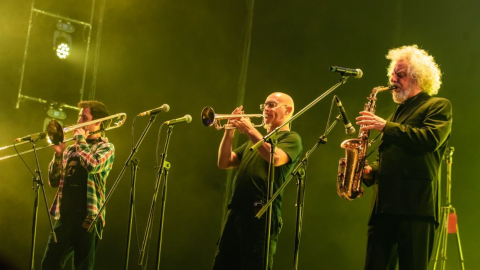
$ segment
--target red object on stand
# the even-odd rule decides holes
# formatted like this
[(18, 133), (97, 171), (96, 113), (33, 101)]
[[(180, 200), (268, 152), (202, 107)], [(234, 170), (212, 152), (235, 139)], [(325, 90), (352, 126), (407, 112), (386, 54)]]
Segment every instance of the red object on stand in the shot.
[(457, 215), (455, 213), (451, 213), (449, 214), (448, 223), (448, 232), (449, 234), (453, 233), (457, 233)]

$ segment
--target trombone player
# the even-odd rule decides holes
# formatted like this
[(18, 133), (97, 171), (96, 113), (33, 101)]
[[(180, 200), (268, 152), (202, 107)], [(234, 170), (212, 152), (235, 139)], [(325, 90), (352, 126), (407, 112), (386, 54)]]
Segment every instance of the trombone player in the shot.
[[(53, 146), (55, 153), (48, 169), (49, 185), (54, 188), (58, 188), (51, 208), (50, 213), (56, 221), (54, 228), (57, 238), (56, 244), (51, 234), (49, 238), (42, 262), (42, 269), (46, 270), (55, 269), (63, 269), (67, 260), (73, 255), (74, 269), (93, 269), (96, 249), (98, 241), (101, 237), (103, 228), (105, 224), (105, 210), (98, 214), (98, 210), (104, 202), (106, 179), (112, 169), (114, 158), (114, 147), (104, 135), (106, 121), (91, 124), (84, 127), (75, 129), (73, 133), (75, 144), (66, 147), (64, 142)], [(82, 101), (77, 105), (80, 109), (78, 124), (87, 123), (91, 121), (109, 116), (109, 112), (103, 103), (96, 101)], [(101, 222), (97, 222), (95, 230), (89, 233), (88, 228), (96, 215), (100, 215)]]
[[(264, 269), (264, 258), (266, 215), (259, 219), (254, 216), (266, 202), (268, 179), (268, 171), (270, 156), (270, 144), (264, 143), (255, 151), (248, 150), (251, 146), (262, 139), (263, 135), (253, 126), (248, 117), (242, 117), (243, 112), (241, 106), (232, 111), (239, 118), (230, 118), (227, 124), (232, 125), (235, 129), (226, 129), (219, 148), (218, 157), (218, 167), (224, 169), (237, 168), (233, 186), (233, 191), (228, 208), (227, 217), (223, 226), (222, 234), (219, 240), (213, 268), (215, 270), (227, 270), (242, 269), (257, 270)], [(286, 179), (299, 159), (302, 151), (301, 137), (287, 125), (281, 128), (277, 135), (278, 142), (275, 153), (274, 162), (275, 169), (274, 178), (274, 192)], [(261, 105), (265, 120), (265, 127), (268, 133), (278, 127), (293, 116), (294, 104), (292, 97), (284, 93), (276, 92), (268, 96), (265, 103)], [(270, 244), (269, 268), (271, 269), (277, 241), (282, 225), (281, 215), (282, 195), (279, 195), (272, 205), (272, 222)], [(232, 150), (232, 143), (236, 130), (248, 137), (248, 141), (236, 149)]]

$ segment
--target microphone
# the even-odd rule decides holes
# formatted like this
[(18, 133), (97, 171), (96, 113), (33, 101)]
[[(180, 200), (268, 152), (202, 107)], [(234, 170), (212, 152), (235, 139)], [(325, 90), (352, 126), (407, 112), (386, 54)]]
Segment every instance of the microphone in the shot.
[(331, 66), (330, 69), (331, 72), (337, 72), (345, 76), (353, 76), (353, 77), (358, 79), (362, 77), (363, 75), (363, 71), (360, 69), (356, 69), (346, 68), (335, 66)]
[(350, 135), (354, 133), (355, 133), (355, 129), (352, 125), (348, 118), (344, 108), (339, 98), (335, 95), (334, 97), (341, 115), (342, 115), (343, 122), (345, 126), (345, 130), (346, 134)]
[(183, 117), (171, 120), (164, 122), (164, 124), (169, 125), (173, 124), (180, 123), (184, 122), (189, 123), (192, 121), (192, 117), (188, 114)]
[(29, 135), (19, 138), (15, 139), (14, 142), (15, 143), (26, 141), (38, 141), (36, 140), (42, 139), (46, 137), (46, 134), (42, 132), (38, 133), (37, 133)]
[(157, 114), (161, 112), (167, 112), (171, 109), (170, 108), (168, 104), (163, 104), (163, 105), (157, 108), (146, 111), (141, 113), (137, 115), (137, 117), (140, 116), (153, 115)]

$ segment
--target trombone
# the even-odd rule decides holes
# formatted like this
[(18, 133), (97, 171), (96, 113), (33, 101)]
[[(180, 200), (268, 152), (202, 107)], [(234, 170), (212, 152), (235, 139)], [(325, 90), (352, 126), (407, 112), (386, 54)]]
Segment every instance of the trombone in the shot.
[(257, 125), (252, 125), (255, 127), (260, 127), (265, 125), (265, 116), (261, 114), (215, 114), (215, 113), (212, 107), (207, 106), (203, 109), (201, 114), (202, 118), (202, 123), (207, 127), (215, 126), (217, 130), (224, 129), (235, 129), (235, 127), (231, 125), (227, 124), (221, 125), (221, 120), (227, 120), (232, 118), (247, 117), (252, 118), (261, 117), (262, 119), (262, 123)]
[[(58, 145), (61, 143), (65, 143), (74, 140), (74, 138), (64, 140), (64, 134), (71, 132), (79, 128), (83, 128), (96, 123), (106, 121), (105, 125), (107, 127), (91, 133), (88, 135), (96, 134), (94, 133), (102, 132), (120, 127), (125, 123), (127, 117), (125, 113), (117, 113), (119, 114), (112, 115), (102, 118), (97, 119), (87, 122), (82, 123), (75, 125), (67, 126), (62, 128), (58, 121), (54, 120), (50, 121), (47, 126), (47, 130), (48, 140), (50, 144), (40, 147), (36, 148), (36, 150), (39, 150), (47, 148), (53, 145)], [(16, 154), (0, 157), (0, 161), (2, 160), (32, 152), (33, 152), (33, 148), (32, 150), (24, 151)], [(19, 143), (3, 147), (0, 148), (0, 151), (8, 148), (27, 143), (30, 141), (25, 141)], [(113, 124), (106, 124), (113, 120)], [(41, 135), (39, 138), (43, 138)]]

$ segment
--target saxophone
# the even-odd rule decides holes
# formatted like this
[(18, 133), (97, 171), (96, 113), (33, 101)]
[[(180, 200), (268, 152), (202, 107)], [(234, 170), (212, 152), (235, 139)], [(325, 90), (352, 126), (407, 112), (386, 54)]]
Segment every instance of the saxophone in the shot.
[[(342, 198), (344, 198), (350, 201), (358, 197), (359, 199), (363, 194), (364, 190), (361, 185), (361, 181), (366, 160), (366, 152), (369, 145), (369, 138), (370, 130), (363, 130), (361, 128), (357, 139), (352, 139), (346, 140), (341, 143), (341, 147), (345, 149), (346, 153), (346, 157), (340, 159), (339, 163), (337, 179), (337, 194)], [(380, 86), (373, 89), (369, 97), (367, 97), (368, 101), (365, 105), (364, 110), (369, 112), (375, 115), (376, 99), (377, 101), (376, 95), (381, 92), (395, 89), (394, 85), (387, 87)]]

